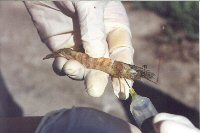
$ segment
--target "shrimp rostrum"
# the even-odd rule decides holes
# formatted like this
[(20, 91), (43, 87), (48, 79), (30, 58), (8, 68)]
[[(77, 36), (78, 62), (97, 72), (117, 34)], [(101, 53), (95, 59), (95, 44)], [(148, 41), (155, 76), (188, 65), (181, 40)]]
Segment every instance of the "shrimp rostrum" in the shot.
[(63, 57), (69, 60), (75, 60), (79, 62), (84, 66), (89, 69), (94, 69), (102, 71), (110, 75), (111, 77), (128, 79), (133, 81), (135, 80), (139, 80), (142, 78), (144, 78), (150, 81), (154, 82), (152, 79), (154, 78), (155, 74), (151, 72), (149, 72), (151, 71), (145, 68), (147, 67), (141, 67), (134, 65), (127, 64), (119, 61), (113, 61), (112, 59), (108, 58), (102, 58), (104, 57), (98, 58), (93, 58), (91, 57), (87, 54), (75, 51), (69, 48), (64, 48), (57, 51), (53, 52), (42, 59), (46, 59), (59, 57)]

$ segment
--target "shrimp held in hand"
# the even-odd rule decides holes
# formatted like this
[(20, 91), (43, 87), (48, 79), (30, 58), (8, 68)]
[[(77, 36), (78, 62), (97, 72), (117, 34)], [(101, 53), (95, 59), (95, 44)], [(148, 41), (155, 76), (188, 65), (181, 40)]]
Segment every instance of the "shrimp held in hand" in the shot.
[(155, 82), (150, 79), (153, 79), (155, 75), (154, 73), (150, 72), (151, 71), (145, 68), (147, 67), (141, 67), (134, 65), (127, 64), (119, 61), (113, 61), (112, 59), (108, 58), (102, 58), (104, 57), (98, 58), (93, 58), (91, 57), (87, 54), (75, 51), (69, 48), (64, 48), (57, 51), (53, 52), (42, 59), (46, 59), (59, 57), (63, 57), (69, 60), (75, 60), (79, 62), (87, 68), (90, 69), (94, 69), (102, 71), (109, 74), (111, 77), (128, 79), (133, 81), (135, 80), (139, 80), (142, 78), (144, 78), (150, 81)]

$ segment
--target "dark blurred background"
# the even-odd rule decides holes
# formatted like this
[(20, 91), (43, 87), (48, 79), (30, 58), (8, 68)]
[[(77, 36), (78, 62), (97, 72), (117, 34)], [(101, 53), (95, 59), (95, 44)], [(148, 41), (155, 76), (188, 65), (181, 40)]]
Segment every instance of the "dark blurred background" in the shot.
[[(135, 53), (134, 60), (135, 64), (140, 65), (147, 64), (149, 68), (159, 76), (158, 84), (154, 84), (147, 81), (143, 83), (137, 82), (134, 85), (139, 94), (150, 97), (158, 110), (158, 111), (179, 114), (186, 116), (197, 126), (199, 126), (199, 2), (149, 2), (141, 2), (135, 1), (133, 2), (123, 2), (127, 12), (129, 19), (133, 36), (133, 45), (135, 49)], [(40, 40), (36, 30), (26, 9), (22, 2), (0, 1), (0, 66), (1, 70), (0, 81), (0, 117), (27, 116), (40, 116), (45, 114), (50, 111), (65, 108), (70, 108), (73, 106), (78, 106), (91, 107), (108, 113), (128, 121), (134, 122), (130, 116), (129, 107), (130, 100), (124, 101), (120, 101), (115, 97), (110, 82), (108, 85), (104, 94), (101, 98), (93, 98), (87, 95), (84, 89), (84, 85), (82, 81), (73, 81), (67, 77), (60, 77), (53, 73), (51, 66), (53, 60), (43, 61), (42, 59), (49, 51), (46, 47)]]

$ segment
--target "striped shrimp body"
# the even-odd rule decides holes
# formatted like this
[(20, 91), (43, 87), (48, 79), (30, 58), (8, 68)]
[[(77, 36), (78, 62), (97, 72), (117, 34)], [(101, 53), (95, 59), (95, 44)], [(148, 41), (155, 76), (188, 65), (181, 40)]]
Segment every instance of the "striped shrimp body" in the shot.
[(98, 58), (93, 58), (86, 54), (85, 53), (77, 52), (69, 48), (64, 48), (47, 55), (47, 56), (42, 59), (46, 59), (59, 57), (63, 57), (69, 60), (76, 60), (89, 69), (94, 69), (102, 71), (110, 75), (111, 77), (128, 79), (133, 81), (137, 79), (146, 78), (146, 79), (151, 81), (151, 78), (155, 77), (153, 76), (155, 75), (148, 70), (143, 67), (139, 67), (135, 65), (132, 65), (128, 64), (118, 61), (113, 61), (112, 59), (108, 58), (102, 58), (104, 57)]

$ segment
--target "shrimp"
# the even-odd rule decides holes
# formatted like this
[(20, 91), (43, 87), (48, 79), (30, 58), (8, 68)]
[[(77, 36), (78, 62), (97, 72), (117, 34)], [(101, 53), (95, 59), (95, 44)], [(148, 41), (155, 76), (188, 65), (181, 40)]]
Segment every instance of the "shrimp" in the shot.
[(93, 58), (91, 57), (87, 54), (75, 51), (69, 48), (64, 48), (49, 54), (43, 58), (43, 60), (51, 58), (62, 57), (63, 57), (69, 60), (75, 60), (79, 62), (84, 66), (89, 69), (94, 69), (102, 71), (108, 74), (112, 77), (120, 79), (118, 78), (122, 78), (127, 79), (134, 81), (135, 80), (139, 80), (142, 78), (144, 78), (150, 81), (156, 83), (152, 80), (154, 77), (156, 75), (148, 70), (146, 65), (145, 65), (142, 67), (134, 65), (128, 64), (118, 61), (113, 61), (112, 59), (108, 58), (102, 58), (104, 57), (98, 58)]

